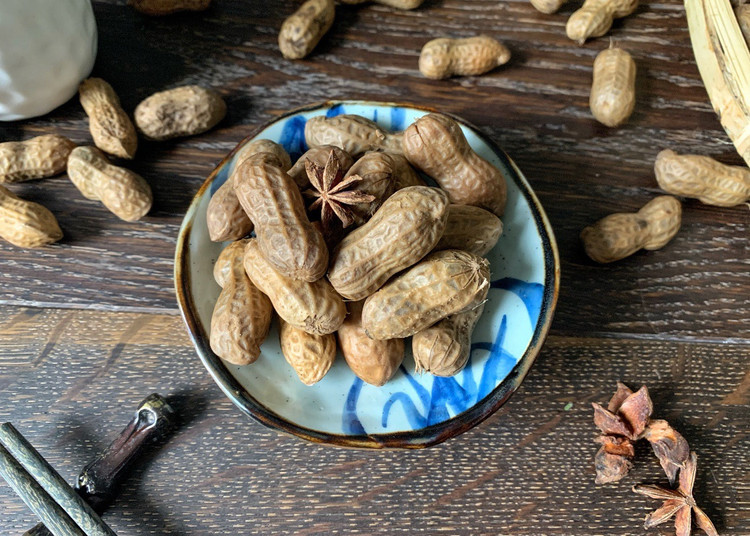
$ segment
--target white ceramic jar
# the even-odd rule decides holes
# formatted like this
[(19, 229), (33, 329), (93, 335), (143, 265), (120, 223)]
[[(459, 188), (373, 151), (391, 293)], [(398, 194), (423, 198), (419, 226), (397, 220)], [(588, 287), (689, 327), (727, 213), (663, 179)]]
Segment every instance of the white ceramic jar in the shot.
[(0, 0), (0, 121), (8, 121), (33, 117), (45, 114), (67, 101), (76, 93), (78, 85), (90, 72), (94, 63), (97, 47), (97, 30), (90, 0)]

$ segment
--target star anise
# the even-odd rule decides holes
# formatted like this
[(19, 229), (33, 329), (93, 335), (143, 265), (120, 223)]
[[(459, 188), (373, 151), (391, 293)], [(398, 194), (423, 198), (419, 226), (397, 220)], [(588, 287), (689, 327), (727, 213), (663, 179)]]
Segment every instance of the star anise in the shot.
[(663, 505), (646, 517), (644, 524), (646, 529), (662, 524), (674, 516), (675, 518), (676, 536), (689, 536), (691, 532), (692, 518), (694, 512), (697, 526), (710, 536), (718, 536), (716, 529), (706, 514), (696, 505), (693, 495), (693, 489), (697, 465), (697, 456), (693, 451), (684, 464), (679, 476), (679, 485), (676, 490), (653, 485), (637, 485), (633, 487), (633, 491), (651, 498), (664, 500)]
[(351, 188), (365, 179), (359, 175), (352, 175), (346, 178), (335, 152), (331, 151), (324, 167), (319, 166), (307, 158), (305, 166), (308, 177), (313, 188), (305, 191), (304, 195), (315, 200), (308, 206), (311, 211), (320, 210), (323, 233), (328, 239), (335, 234), (339, 225), (344, 228), (354, 223), (355, 218), (350, 206), (362, 203), (369, 203), (375, 200), (375, 196)]

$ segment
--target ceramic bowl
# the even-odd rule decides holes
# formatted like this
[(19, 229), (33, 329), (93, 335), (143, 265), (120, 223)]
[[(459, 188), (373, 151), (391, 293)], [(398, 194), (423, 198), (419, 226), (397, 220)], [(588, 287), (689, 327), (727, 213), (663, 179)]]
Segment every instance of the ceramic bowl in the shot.
[(319, 115), (357, 114), (372, 119), (388, 130), (402, 130), (419, 117), (432, 111), (417, 106), (348, 101), (317, 104), (291, 112), (265, 125), (238, 145), (213, 171), (193, 199), (179, 233), (175, 262), (175, 287), (181, 311), (200, 359), (224, 393), (246, 414), (265, 425), (311, 441), (347, 447), (381, 448), (385, 447), (416, 448), (433, 445), (464, 432), (495, 412), (519, 386), (540, 350), (551, 323), (559, 287), (559, 260), (554, 236), (541, 205), (523, 175), (505, 153), (472, 126), (457, 118), (472, 148), (502, 171), (509, 187), (503, 234), (489, 255), (492, 284), (485, 310), (473, 333), (470, 358), (464, 370), (449, 379), (416, 373), (409, 340), (403, 365), (386, 385), (377, 388), (361, 381), (350, 370), (340, 354), (326, 377), (312, 387), (303, 384), (281, 354), (276, 321), (262, 347), (260, 359), (244, 368), (224, 362), (209, 349), (210, 314), (220, 291), (212, 276), (212, 266), (225, 244), (210, 242), (206, 222), (206, 210), (211, 195), (226, 181), (238, 150), (253, 139), (269, 139), (282, 144), (290, 154), (293, 162), (305, 151), (304, 128), (307, 119)]

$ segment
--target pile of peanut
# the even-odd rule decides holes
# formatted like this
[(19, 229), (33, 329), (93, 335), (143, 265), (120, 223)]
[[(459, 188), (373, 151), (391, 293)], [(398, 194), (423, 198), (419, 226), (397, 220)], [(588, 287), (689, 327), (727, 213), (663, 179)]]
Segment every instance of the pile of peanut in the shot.
[[(310, 149), (294, 165), (282, 147), (266, 139), (247, 143), (236, 157), (228, 179), (212, 196), (207, 211), (208, 230), (213, 241), (232, 241), (217, 258), (213, 275), (222, 289), (212, 313), (210, 347), (220, 358), (235, 365), (248, 365), (258, 359), (275, 311), (279, 318), (280, 346), (285, 357), (304, 384), (313, 385), (329, 371), (339, 348), (351, 370), (367, 383), (381, 387), (392, 377), (404, 359), (405, 339), (410, 337), (417, 370), (451, 377), (464, 367), (469, 357), (471, 333), (483, 309), (490, 285), (489, 263), (484, 257), (500, 238), (507, 188), (501, 172), (471, 149), (458, 123), (445, 115), (427, 114), (400, 133), (386, 132), (373, 122), (358, 116), (314, 117), (306, 122), (305, 139)], [(309, 192), (308, 173), (335, 160), (352, 185), (340, 198), (352, 200), (346, 208), (353, 216), (341, 236), (322, 235), (321, 225), (302, 195)], [(432, 179), (439, 187), (427, 186), (418, 171)]]
[[(126, 221), (139, 220), (150, 211), (153, 201), (151, 187), (141, 176), (110, 161), (106, 154), (122, 159), (134, 159), (138, 143), (137, 129), (144, 138), (157, 141), (202, 133), (216, 125), (226, 115), (226, 104), (216, 92), (196, 86), (185, 86), (153, 94), (138, 105), (134, 112), (135, 126), (122, 107), (115, 91), (107, 82), (99, 78), (89, 78), (81, 83), (79, 90), (80, 103), (88, 116), (91, 136), (95, 146), (77, 146), (74, 142), (60, 135), (45, 135), (22, 141), (0, 143), (0, 183), (12, 183), (55, 176), (64, 172), (85, 198), (99, 201), (116, 216)], [(61, 239), (63, 234), (54, 215), (42, 205), (22, 199), (0, 185), (0, 237), (19, 247), (37, 247), (53, 243)]]

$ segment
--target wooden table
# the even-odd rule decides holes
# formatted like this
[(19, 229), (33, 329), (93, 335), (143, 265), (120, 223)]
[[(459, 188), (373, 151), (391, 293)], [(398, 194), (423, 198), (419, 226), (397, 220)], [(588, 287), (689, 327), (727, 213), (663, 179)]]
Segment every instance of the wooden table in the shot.
[[(0, 244), (0, 421), (11, 420), (65, 477), (70, 478), (121, 430), (139, 399), (154, 391), (174, 397), (185, 422), (170, 442), (142, 462), (104, 518), (122, 535), (293, 534), (640, 535), (643, 517), (659, 504), (629, 491), (635, 482), (665, 482), (656, 459), (641, 445), (632, 475), (617, 485), (594, 486), (592, 401), (606, 402), (618, 381), (651, 388), (656, 416), (670, 420), (700, 455), (696, 496), (723, 534), (750, 535), (750, 212), (747, 207), (717, 208), (686, 199), (681, 233), (665, 247), (603, 267), (584, 256), (577, 236), (584, 226), (614, 211), (634, 211), (659, 192), (651, 166), (661, 148), (711, 155), (729, 164), (741, 163), (712, 110), (694, 62), (682, 4), (647, 2), (632, 16), (616, 23), (610, 35), (632, 54), (638, 66), (637, 107), (628, 125), (612, 130), (593, 121), (587, 104), (593, 59), (610, 41), (601, 37), (580, 48), (565, 37), (564, 26), (575, 5), (549, 16), (536, 12), (526, 0), (428, 0), (416, 11), (404, 12), (381, 6), (339, 8), (334, 28), (307, 61), (284, 61), (276, 45), (278, 28), (299, 2), (288, 0), (217, 0), (209, 12), (162, 18), (144, 18), (118, 0), (93, 2), (99, 26), (99, 53), (94, 72), (115, 86), (127, 111), (152, 92), (185, 83), (217, 87), (228, 103), (228, 117), (206, 135), (160, 144), (142, 142), (132, 168), (150, 181), (156, 198), (151, 214), (139, 223), (120, 222), (97, 202), (86, 201), (65, 177), (14, 185), (12, 190), (53, 210), (66, 236), (61, 243), (34, 252)], [(519, 392), (490, 419), (466, 434), (428, 450), (369, 452), (322, 447), (278, 434), (244, 417), (219, 391), (195, 355), (177, 311), (172, 284), (173, 251), (180, 222), (193, 194), (226, 152), (258, 126), (291, 108), (332, 97), (413, 102), (455, 113), (476, 124), (512, 156), (536, 190), (555, 230), (562, 259), (562, 290), (551, 335)], [(507, 42), (514, 56), (508, 65), (484, 76), (429, 82), (417, 70), (418, 51), (429, 38), (486, 33)], [(91, 144), (85, 113), (75, 98), (46, 117), (0, 125), (1, 141), (59, 132), (82, 144)], [(0, 484), (0, 533), (15, 535), (36, 521), (8, 487)], [(674, 534), (670, 523), (649, 533)]]

